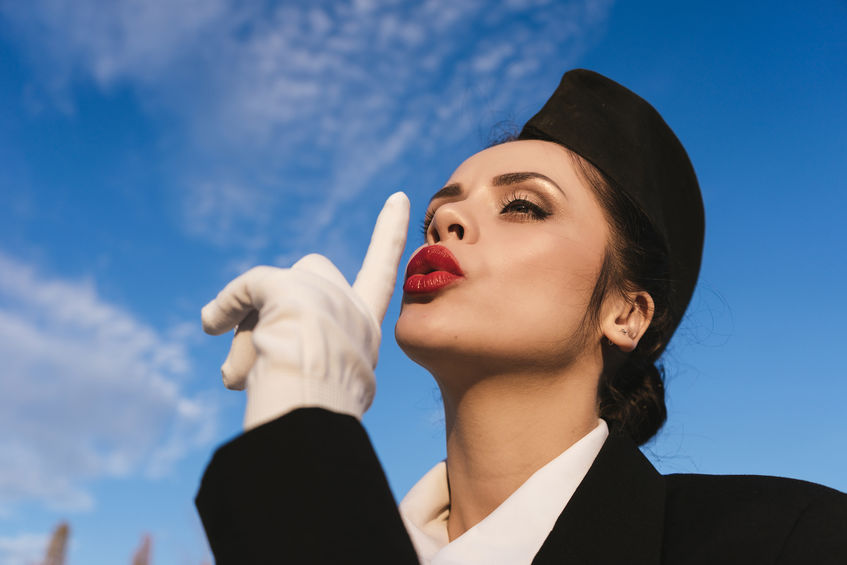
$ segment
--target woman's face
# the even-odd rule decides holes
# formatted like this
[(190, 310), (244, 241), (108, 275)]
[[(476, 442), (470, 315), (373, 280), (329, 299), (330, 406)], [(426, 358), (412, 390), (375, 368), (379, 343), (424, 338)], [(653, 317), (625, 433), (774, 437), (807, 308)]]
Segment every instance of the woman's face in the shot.
[[(575, 170), (571, 157), (557, 144), (532, 139), (501, 144), (478, 153), (463, 162), (429, 204), (426, 243), (411, 259), (401, 313), (394, 332), (398, 343), (411, 358), (434, 373), (468, 367), (480, 370), (506, 370), (513, 368), (536, 370), (561, 370), (585, 353), (586, 335), (600, 337), (597, 328), (583, 329), (588, 304), (603, 262), (609, 230), (601, 208)], [(437, 248), (420, 253), (424, 246), (442, 245), (449, 253)], [(456, 271), (451, 274), (428, 274), (432, 270)], [(450, 253), (458, 263), (458, 269), (450, 265)]]

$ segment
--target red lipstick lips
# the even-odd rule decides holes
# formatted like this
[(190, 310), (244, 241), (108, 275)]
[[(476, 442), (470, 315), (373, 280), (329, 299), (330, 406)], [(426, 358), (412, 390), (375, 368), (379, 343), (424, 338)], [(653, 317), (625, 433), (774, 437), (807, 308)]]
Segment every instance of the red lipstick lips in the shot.
[(435, 292), (464, 277), (463, 273), (456, 259), (448, 249), (440, 245), (431, 245), (423, 248), (416, 253), (409, 262), (406, 272), (406, 278), (403, 289), (406, 294), (423, 294)]

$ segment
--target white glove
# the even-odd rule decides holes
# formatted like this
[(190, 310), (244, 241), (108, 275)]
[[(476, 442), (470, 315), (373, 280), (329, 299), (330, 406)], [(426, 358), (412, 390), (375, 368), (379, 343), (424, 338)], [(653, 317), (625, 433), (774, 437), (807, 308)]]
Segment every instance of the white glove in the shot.
[(262, 266), (253, 268), (230, 282), (201, 312), (204, 332), (217, 336), (238, 326), (229, 354), (222, 368), (224, 384), (231, 389), (248, 389), (244, 428), (248, 430), (300, 407), (318, 406), (360, 418), (371, 404), (375, 391), (374, 369), (376, 365), (381, 334), (380, 326), (392, 295), (399, 263), (405, 244), (409, 215), (409, 200), (400, 191), (388, 198), (377, 220), (365, 259), (352, 287), (329, 259), (317, 254), (306, 255), (289, 269)]

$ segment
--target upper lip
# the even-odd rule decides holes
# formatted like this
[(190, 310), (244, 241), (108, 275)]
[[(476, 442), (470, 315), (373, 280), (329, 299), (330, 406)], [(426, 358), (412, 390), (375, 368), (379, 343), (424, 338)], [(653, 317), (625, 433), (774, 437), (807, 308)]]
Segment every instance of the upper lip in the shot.
[(406, 270), (406, 278), (416, 274), (425, 274), (436, 271), (445, 271), (458, 276), (464, 275), (455, 256), (445, 247), (440, 245), (429, 245), (419, 250), (411, 259)]

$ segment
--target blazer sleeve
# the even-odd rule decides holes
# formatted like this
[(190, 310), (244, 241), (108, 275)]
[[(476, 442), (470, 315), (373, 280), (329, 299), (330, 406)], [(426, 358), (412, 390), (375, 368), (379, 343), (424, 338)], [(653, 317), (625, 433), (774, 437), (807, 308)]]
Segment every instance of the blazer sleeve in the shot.
[(384, 474), (365, 431), (356, 418), (317, 408), (301, 408), (249, 431), (219, 448), (206, 469), (195, 501), (217, 564), (300, 563), (318, 564), (367, 563), (418, 564), (418, 559), (402, 522)]
[(777, 560), (778, 565), (847, 565), (847, 494), (820, 486), (821, 494), (813, 499), (796, 520)]

